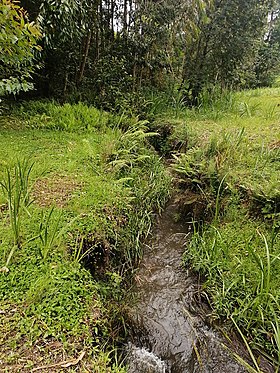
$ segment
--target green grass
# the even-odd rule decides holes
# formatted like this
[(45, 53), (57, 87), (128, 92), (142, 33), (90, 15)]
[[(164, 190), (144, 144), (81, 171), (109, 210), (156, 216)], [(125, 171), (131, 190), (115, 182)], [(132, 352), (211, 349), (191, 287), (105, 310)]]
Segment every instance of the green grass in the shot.
[(120, 372), (125, 370), (116, 360), (115, 344), (119, 341), (123, 320), (122, 310), (125, 306), (125, 274), (138, 259), (141, 254), (140, 240), (148, 233), (152, 218), (152, 213), (164, 204), (170, 190), (170, 179), (156, 154), (150, 148), (146, 139), (149, 135), (143, 122), (134, 127), (135, 120), (131, 120), (131, 125), (125, 133), (120, 127), (128, 127), (130, 123), (126, 118), (116, 118), (81, 104), (59, 106), (54, 103), (30, 102), (17, 109), (9, 116), (2, 117), (0, 125), (0, 177), (2, 188), (0, 195), (0, 256), (1, 322), (0, 353), (1, 369), (29, 369), (75, 359), (85, 352), (83, 358), (75, 368), (81, 371)]
[(200, 196), (197, 200), (203, 205), (202, 213), (195, 217), (199, 224), (194, 224), (195, 230), (190, 246), (186, 250), (184, 257), (185, 263), (203, 275), (205, 279), (204, 287), (214, 311), (214, 317), (229, 322), (246, 341), (248, 347), (256, 354), (265, 354), (273, 363), (276, 370), (280, 365), (279, 322), (280, 318), (280, 293), (279, 289), (280, 273), (280, 108), (280, 88), (273, 88), (235, 93), (226, 92), (222, 95), (205, 92), (200, 99), (201, 105), (195, 109), (182, 108), (178, 111), (171, 105), (164, 113), (158, 114), (156, 121), (160, 129), (166, 122), (171, 134), (163, 145), (163, 150), (174, 156), (173, 168), (176, 172), (180, 188), (190, 190)]
[(149, 145), (149, 141), (156, 145), (162, 152), (173, 156), (173, 165), (180, 188), (190, 190), (192, 198), (202, 206), (196, 217), (195, 230), (191, 243), (184, 256), (185, 261), (206, 278), (204, 286), (214, 311), (213, 316), (229, 322), (241, 334), (251, 352), (266, 354), (276, 367), (280, 364), (279, 258), (280, 144), (280, 88), (235, 93), (227, 92), (220, 97), (219, 91), (203, 92), (198, 109), (186, 109), (182, 96), (171, 97), (159, 96), (150, 98), (150, 117), (155, 119), (155, 123), (139, 122), (137, 118), (117, 117), (80, 104), (60, 106), (53, 102), (30, 102), (22, 104), (0, 120), (0, 233), (1, 336), (0, 369), (19, 370), (58, 363), (83, 356), (82, 360), (68, 370), (78, 371), (121, 372), (125, 370), (118, 361), (115, 345), (120, 339), (123, 328), (123, 311), (127, 305), (126, 277), (141, 255), (141, 241), (149, 232), (154, 212), (162, 207), (170, 191), (170, 179), (159, 158)]

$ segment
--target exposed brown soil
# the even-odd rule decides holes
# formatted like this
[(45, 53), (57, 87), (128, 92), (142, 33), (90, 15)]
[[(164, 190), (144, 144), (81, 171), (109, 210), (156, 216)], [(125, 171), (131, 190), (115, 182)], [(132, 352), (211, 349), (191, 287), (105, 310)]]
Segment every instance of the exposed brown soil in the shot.
[(51, 178), (46, 178), (38, 179), (35, 183), (33, 187), (33, 195), (36, 204), (42, 207), (48, 207), (54, 205), (60, 208), (66, 206), (68, 202), (76, 191), (82, 189), (82, 183), (68, 176), (56, 175)]
[[(73, 356), (69, 356), (60, 342), (54, 340), (49, 342), (44, 342), (42, 341), (37, 343), (33, 346), (28, 348), (27, 344), (23, 342), (22, 348), (17, 349), (16, 353), (12, 351), (6, 351), (10, 357), (10, 363), (0, 363), (0, 371), (3, 372), (15, 373), (22, 372), (43, 372), (47, 373), (72, 371), (79, 372), (90, 372), (93, 367), (89, 360), (85, 351), (77, 351), (73, 352)], [(80, 346), (82, 349), (82, 340)]]
[(197, 192), (186, 189), (185, 191), (180, 191), (174, 199), (174, 203), (178, 206), (178, 212), (180, 216), (177, 218), (186, 220), (190, 222), (195, 221), (206, 221), (211, 219), (211, 207), (202, 193)]
[(272, 149), (280, 149), (280, 140), (275, 142), (274, 142), (270, 144), (269, 143), (269, 148)]
[[(24, 307), (10, 305), (10, 307), (0, 310), (0, 327), (2, 332), (0, 336), (0, 344), (2, 347), (0, 350), (0, 372), (16, 373), (21, 372), (27, 373), (34, 372), (44, 373), (73, 372), (92, 372), (94, 368), (93, 358), (90, 351), (85, 348), (83, 341), (83, 337), (77, 338), (69, 337), (65, 346), (61, 342), (54, 338), (46, 338), (40, 337), (31, 344), (28, 340), (28, 336), (20, 335), (17, 325), (19, 318), (24, 316)], [(93, 309), (92, 312), (98, 319), (99, 315), (99, 309)]]

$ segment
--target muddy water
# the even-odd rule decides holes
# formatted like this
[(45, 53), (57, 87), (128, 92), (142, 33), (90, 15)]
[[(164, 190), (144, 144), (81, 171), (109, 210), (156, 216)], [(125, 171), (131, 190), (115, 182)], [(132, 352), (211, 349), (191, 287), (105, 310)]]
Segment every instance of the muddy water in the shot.
[(164, 373), (215, 372), (219, 373), (232, 372), (246, 372), (246, 370), (235, 361), (232, 354), (225, 346), (221, 336), (215, 331), (208, 327), (196, 301), (199, 288), (197, 278), (182, 268), (182, 255), (190, 233), (190, 226), (174, 222), (175, 208), (171, 203), (159, 220), (151, 241), (146, 246), (143, 259), (136, 277), (136, 292), (139, 300), (131, 315), (132, 322), (131, 341), (129, 345), (129, 373)]

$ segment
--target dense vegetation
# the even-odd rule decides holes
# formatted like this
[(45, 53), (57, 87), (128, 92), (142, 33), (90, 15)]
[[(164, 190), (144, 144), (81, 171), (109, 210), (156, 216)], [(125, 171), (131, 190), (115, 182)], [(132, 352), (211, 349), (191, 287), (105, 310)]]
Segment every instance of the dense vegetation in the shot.
[[(113, 346), (121, 331), (125, 294), (123, 276), (140, 255), (140, 240), (148, 234), (153, 212), (162, 206), (168, 195), (170, 180), (157, 156), (146, 143), (145, 125), (139, 122), (121, 120), (111, 116), (80, 104), (75, 106), (36, 103), (23, 106), (12, 117), (1, 120), (1, 148), (0, 152), (1, 184), (0, 204), (1, 208), (1, 271), (0, 275), (1, 303), (1, 370), (9, 368), (16, 371), (21, 368), (49, 365), (63, 361), (86, 353), (80, 369), (107, 372), (114, 356)], [(122, 132), (121, 125), (129, 125), (129, 130)]]
[[(271, 83), (279, 62), (279, 1), (265, 0), (233, 1), (215, 0), (194, 0), (190, 1), (176, 0), (153, 1), (149, 0), (65, 0), (22, 0), (21, 5), (28, 11), (28, 15), (17, 8), (11, 0), (4, 0), (1, 6), (4, 22), (1, 39), (14, 45), (12, 50), (3, 49), (5, 56), (11, 55), (15, 61), (25, 53), (27, 59), (31, 51), (41, 66), (33, 77), (39, 95), (55, 96), (61, 100), (77, 100), (82, 99), (99, 106), (116, 110), (128, 110), (133, 104), (143, 111), (147, 104), (144, 94), (148, 89), (162, 90), (179, 89), (186, 103), (196, 104), (198, 96), (203, 90), (215, 86), (240, 88), (265, 85)], [(34, 41), (39, 36), (34, 25), (26, 20), (35, 22), (41, 33), (41, 40), (36, 42), (43, 48), (40, 55), (34, 52)], [(30, 57), (27, 64), (22, 62), (18, 66), (19, 70), (30, 68)], [(4, 66), (14, 67), (10, 61), (3, 60)], [(5, 71), (0, 77), (7, 80), (9, 72)], [(21, 48), (15, 51), (15, 45)], [(7, 26), (12, 18), (12, 23)]]
[[(16, 371), (41, 367), (46, 371), (57, 369), (122, 373), (125, 369), (116, 351), (125, 329), (126, 297), (133, 269), (141, 255), (141, 241), (148, 235), (154, 213), (160, 211), (172, 191), (171, 173), (175, 183), (181, 210), (179, 218), (193, 222), (194, 232), (183, 261), (203, 276), (205, 295), (213, 310), (213, 318), (236, 330), (247, 347), (255, 369), (259, 371), (260, 356), (264, 356), (279, 370), (280, 362), (279, 223), (280, 205), (279, 166), (280, 132), (279, 90), (276, 79), (279, 74), (280, 52), (280, 3), (276, 0), (190, 0), (63, 0), (2, 0), (0, 4), (0, 233), (0, 291), (1, 337), (0, 370)], [(162, 161), (161, 156), (169, 158), (169, 170)]]
[[(275, 366), (279, 366), (280, 346), (279, 342), (280, 298), (279, 286), (280, 220), (280, 186), (279, 182), (280, 162), (279, 89), (264, 89), (224, 95), (222, 99), (212, 103), (206, 100), (200, 110), (192, 111), (181, 110), (177, 115), (177, 120), (172, 124), (173, 140), (183, 148), (183, 152), (174, 155), (175, 159), (174, 168), (178, 174), (180, 189), (184, 191), (181, 198), (181, 212), (185, 219), (193, 219), (194, 234), (184, 256), (185, 263), (201, 274), (204, 280), (204, 288), (207, 292), (209, 301), (214, 310), (213, 317), (235, 325), (251, 353), (251, 348), (258, 357), (265, 351)], [(255, 368), (259, 370), (258, 363), (261, 359), (255, 358)]]

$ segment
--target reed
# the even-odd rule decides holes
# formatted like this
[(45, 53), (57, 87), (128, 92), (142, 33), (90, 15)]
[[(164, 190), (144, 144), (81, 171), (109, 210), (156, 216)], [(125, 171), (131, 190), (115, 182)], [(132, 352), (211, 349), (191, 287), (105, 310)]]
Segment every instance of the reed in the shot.
[(31, 190), (30, 181), (31, 174), (34, 164), (29, 158), (25, 158), (21, 161), (18, 161), (14, 166), (6, 168), (6, 173), (0, 183), (1, 188), (8, 207), (9, 221), (13, 235), (13, 245), (8, 255), (6, 262), (6, 266), (7, 268), (16, 249), (22, 247), (23, 239), (21, 232), (21, 228), (23, 215), (24, 210), (29, 215), (28, 208), (33, 201), (31, 200), (30, 195)]

